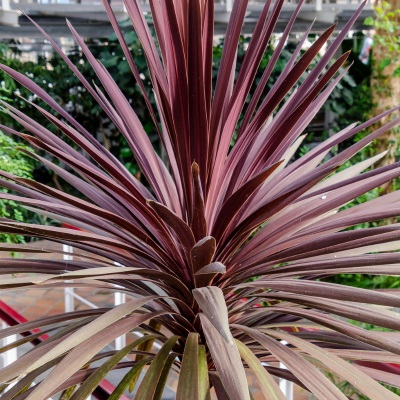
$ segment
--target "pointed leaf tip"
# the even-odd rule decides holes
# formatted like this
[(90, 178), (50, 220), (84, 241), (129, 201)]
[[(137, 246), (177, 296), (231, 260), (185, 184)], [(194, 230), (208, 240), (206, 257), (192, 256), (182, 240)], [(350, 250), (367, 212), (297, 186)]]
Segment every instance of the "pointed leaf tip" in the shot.
[(226, 266), (223, 264), (219, 262), (215, 262), (205, 266), (198, 271), (197, 271), (195, 275), (208, 274), (224, 274), (226, 271)]
[(218, 331), (227, 343), (231, 343), (233, 340), (229, 327), (227, 306), (226, 305), (224, 296), (222, 290), (215, 286), (208, 286), (206, 287), (198, 288), (193, 290), (193, 294), (202, 311), (207, 317), (210, 322)]
[(197, 272), (205, 266), (211, 263), (213, 257), (215, 253), (216, 245), (216, 241), (214, 237), (210, 236), (206, 236), (200, 240), (195, 244), (191, 250), (191, 260), (195, 274)]
[(192, 172), (198, 174), (199, 172), (199, 166), (196, 161), (193, 161), (192, 166)]

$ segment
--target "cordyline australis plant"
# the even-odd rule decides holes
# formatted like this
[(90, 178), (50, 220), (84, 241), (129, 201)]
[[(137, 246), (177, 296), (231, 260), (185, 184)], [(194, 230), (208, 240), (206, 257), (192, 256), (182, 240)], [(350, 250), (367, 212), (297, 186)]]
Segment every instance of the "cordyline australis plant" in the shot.
[[(5, 66), (0, 67), (54, 109), (55, 115), (33, 104), (65, 136), (71, 139), (86, 153), (87, 157), (10, 105), (3, 106), (31, 135), (1, 127), (70, 166), (76, 173), (70, 173), (37, 154), (32, 154), (82, 193), (84, 200), (39, 183), (1, 172), (3, 186), (21, 195), (0, 194), (2, 198), (16, 200), (42, 214), (78, 227), (83, 231), (17, 222), (3, 218), (0, 223), (3, 232), (33, 236), (73, 246), (83, 257), (72, 261), (40, 259), (0, 259), (1, 274), (33, 273), (37, 275), (1, 280), (0, 289), (87, 287), (96, 290), (121, 290), (130, 300), (117, 307), (80, 311), (47, 317), (2, 330), (1, 337), (41, 327), (51, 337), (0, 372), (3, 387), (16, 382), (1, 398), (44, 399), (75, 385), (74, 399), (85, 399), (111, 370), (126, 368), (112, 399), (136, 384), (134, 399), (161, 399), (168, 374), (179, 370), (177, 399), (208, 399), (215, 394), (219, 399), (250, 400), (246, 369), (252, 372), (265, 399), (284, 399), (274, 377), (287, 379), (313, 393), (319, 399), (343, 399), (347, 398), (327, 377), (326, 371), (349, 383), (370, 398), (379, 400), (399, 398), (377, 382), (398, 386), (400, 382), (390, 366), (380, 371), (382, 363), (400, 363), (399, 316), (392, 309), (400, 306), (400, 297), (393, 291), (371, 291), (324, 282), (321, 278), (343, 273), (394, 275), (400, 274), (399, 225), (346, 231), (356, 224), (400, 215), (400, 192), (391, 193), (344, 211), (341, 207), (358, 196), (400, 175), (400, 163), (365, 172), (382, 154), (336, 173), (341, 165), (378, 136), (399, 122), (399, 117), (327, 161), (326, 156), (333, 147), (394, 111), (390, 110), (361, 125), (354, 124), (331, 137), (300, 158), (288, 163), (303, 139), (302, 133), (345, 72), (346, 53), (333, 63), (329, 61), (361, 11), (361, 7), (310, 72), (308, 66), (335, 29), (334, 25), (321, 35), (303, 55), (300, 51), (309, 31), (305, 33), (279, 79), (263, 99), (262, 94), (302, 4), (297, 7), (248, 105), (246, 101), (259, 64), (281, 10), (283, 1), (266, 1), (239, 72), (235, 74), (236, 51), (248, 1), (237, 0), (233, 7), (216, 84), (212, 90), (213, 0), (150, 1), (158, 46), (153, 39), (137, 0), (124, 3), (145, 52), (158, 109), (153, 109), (115, 17), (107, 1), (105, 7), (156, 126), (167, 157), (166, 164), (158, 157), (133, 109), (103, 65), (96, 60), (70, 23), (71, 32), (98, 76), (103, 88), (88, 82), (62, 52), (54, 41), (38, 26), (128, 142), (149, 185), (142, 184), (81, 125), (29, 78)], [(120, 351), (101, 352), (106, 345), (129, 331), (145, 334)], [(386, 332), (366, 331), (348, 319), (387, 328)], [(25, 246), (1, 245), (1, 250), (38, 251)], [(41, 333), (32, 333), (15, 345), (35, 339)], [(306, 80), (287, 96), (305, 72)], [(151, 350), (154, 340), (160, 344), (160, 350)], [(103, 360), (102, 368), (91, 363)], [(37, 378), (49, 369), (47, 377)], [(34, 379), (37, 385), (27, 389)]]

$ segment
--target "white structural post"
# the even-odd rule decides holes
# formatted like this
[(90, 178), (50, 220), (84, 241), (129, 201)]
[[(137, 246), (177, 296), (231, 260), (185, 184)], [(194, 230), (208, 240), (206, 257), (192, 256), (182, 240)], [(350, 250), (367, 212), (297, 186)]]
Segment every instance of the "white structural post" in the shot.
[(233, 7), (233, 0), (225, 0), (225, 8), (226, 12), (231, 12)]
[[(17, 355), (17, 348), (13, 348), (1, 354), (4, 361), (4, 367), (11, 364), (12, 363), (17, 360), (18, 356)], [(17, 340), (17, 336), (15, 335), (11, 335), (4, 338), (3, 339), (3, 346), (5, 346), (11, 344)], [(3, 321), (2, 324), (2, 329), (4, 329), (8, 327), (7, 323)]]
[(322, 11), (322, 0), (316, 0), (316, 11)]
[[(15, 26), (18, 24), (19, 12), (18, 10), (14, 9), (11, 8), (11, 1), (9, 0), (0, 0), (0, 11), (1, 9), (0, 18), (0, 25), (11, 26)], [(17, 3), (19, 1), (17, 0), (13, 0), (13, 3)]]
[[(293, 383), (289, 381), (284, 379), (280, 379), (279, 382), (279, 386), (280, 388), (287, 400), (293, 400)], [(279, 366), (282, 369), (287, 369), (287, 367), (282, 363), (280, 363)], [(285, 341), (282, 341), (280, 342), (284, 345), (285, 345), (289, 344)]]
[[(64, 290), (65, 308), (65, 312), (70, 312), (74, 311), (74, 288), (65, 288)], [(73, 259), (73, 250), (72, 246), (67, 245), (63, 244), (63, 260), (68, 261)], [(70, 253), (71, 254), (66, 254), (66, 253)]]
[(8, 0), (1, 0), (1, 1), (0, 5), (1, 4), (0, 8), (3, 10), (10, 10), (10, 1)]
[[(288, 400), (293, 400), (293, 383), (289, 381), (284, 379), (280, 379), (279, 382), (279, 386), (282, 392), (286, 398)], [(280, 364), (280, 368), (287, 369), (285, 365), (281, 363)]]
[[(114, 305), (116, 306), (122, 304), (126, 302), (126, 297), (125, 293), (120, 292), (116, 291), (114, 295)], [(126, 335), (122, 335), (115, 340), (115, 344), (116, 350), (120, 350), (126, 346)], [(113, 262), (115, 266), (121, 266), (121, 264), (117, 262)], [(118, 286), (115, 287), (118, 288)]]
[[(70, 312), (74, 311), (75, 305), (75, 298), (76, 296), (79, 300), (93, 308), (96, 308), (96, 306), (90, 302), (75, 293), (74, 292), (74, 288), (65, 288), (64, 291), (65, 306), (65, 310), (66, 312)], [(73, 260), (73, 247), (68, 245), (63, 244), (63, 260), (67, 261), (72, 260)], [(92, 396), (91, 395), (85, 400), (91, 400)], [(68, 281), (66, 282), (70, 282), (72, 281)]]
[[(12, 348), (0, 355), (2, 357), (3, 361), (3, 367), (5, 367), (11, 364), (16, 361), (18, 357), (17, 352), (17, 348)], [(17, 340), (17, 335), (12, 335), (5, 337), (2, 341), (2, 345), (5, 346), (11, 344)], [(8, 324), (6, 322), (2, 321), (2, 329), (8, 328)], [(5, 392), (6, 392), (12, 388), (16, 383), (15, 381), (14, 383), (8, 386), (5, 390)]]

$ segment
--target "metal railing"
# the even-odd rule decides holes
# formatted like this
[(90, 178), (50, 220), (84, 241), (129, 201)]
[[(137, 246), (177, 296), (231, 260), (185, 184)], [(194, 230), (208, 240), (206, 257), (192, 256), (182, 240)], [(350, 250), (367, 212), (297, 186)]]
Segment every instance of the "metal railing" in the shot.
[[(87, 306), (94, 309), (100, 307), (93, 303), (84, 297), (75, 292), (74, 287), (69, 287), (64, 289), (64, 297), (65, 311), (70, 312), (75, 311), (75, 300), (86, 305)], [(73, 260), (73, 247), (68, 245), (63, 245), (63, 259), (67, 261)], [(126, 299), (125, 294), (117, 290), (114, 294), (114, 306), (116, 306), (125, 303)], [(126, 335), (122, 335), (115, 340), (115, 349), (119, 350), (126, 346)], [(122, 265), (115, 262), (116, 267)]]
[[(28, 322), (26, 319), (10, 306), (0, 300), (0, 325), (2, 329), (12, 326), (18, 325), (20, 323)], [(92, 394), (94, 395), (87, 398), (88, 399), (93, 398), (101, 400), (109, 399), (108, 398), (115, 388), (108, 380), (104, 379), (102, 381)], [(0, 354), (0, 364), (3, 368), (8, 365), (17, 360), (18, 358), (17, 348), (13, 347), (7, 351)], [(4, 345), (10, 345), (20, 338), (39, 332), (39, 329), (33, 329), (32, 331), (28, 331), (17, 335), (12, 335), (0, 340), (0, 344)], [(50, 337), (46, 334), (45, 334), (27, 343), (26, 346), (33, 345), (38, 345)], [(120, 399), (123, 400), (130, 400), (124, 393)], [(6, 391), (10, 390), (16, 382), (15, 382), (7, 388)], [(52, 400), (52, 398), (48, 399)]]

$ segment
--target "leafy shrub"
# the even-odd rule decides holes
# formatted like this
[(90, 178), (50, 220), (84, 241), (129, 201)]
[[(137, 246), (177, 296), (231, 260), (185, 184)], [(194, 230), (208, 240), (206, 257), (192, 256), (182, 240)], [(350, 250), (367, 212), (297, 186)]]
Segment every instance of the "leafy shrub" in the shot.
[[(19, 232), (67, 244), (88, 252), (80, 259), (66, 262), (55, 260), (0, 260), (1, 273), (36, 272), (40, 276), (1, 280), (0, 288), (64, 287), (70, 281), (82, 287), (124, 291), (131, 301), (113, 308), (72, 312), (5, 329), (2, 337), (39, 326), (51, 334), (48, 340), (0, 372), (3, 389), (15, 380), (16, 384), (3, 394), (4, 399), (44, 399), (68, 388), (78, 386), (72, 399), (85, 399), (111, 369), (129, 368), (110, 399), (137, 384), (134, 399), (161, 399), (169, 372), (179, 370), (177, 399), (209, 399), (211, 387), (219, 399), (250, 400), (245, 370), (252, 371), (265, 398), (284, 399), (273, 376), (293, 381), (321, 399), (347, 399), (323, 372), (330, 372), (374, 400), (399, 398), (376, 381), (395, 386), (400, 385), (395, 374), (379, 370), (379, 363), (400, 363), (399, 315), (391, 309), (400, 306), (400, 298), (395, 293), (369, 290), (324, 282), (319, 279), (343, 273), (399, 275), (399, 233), (397, 225), (346, 231), (349, 226), (399, 215), (399, 193), (391, 193), (343, 211), (344, 204), (400, 175), (400, 166), (396, 164), (365, 172), (376, 160), (371, 159), (337, 172), (339, 167), (386, 130), (399, 123), (397, 118), (330, 159), (325, 158), (333, 147), (369, 127), (393, 109), (360, 125), (351, 124), (292, 163), (288, 163), (301, 143), (303, 131), (347, 70), (339, 72), (349, 54), (330, 60), (361, 11), (361, 7), (312, 69), (307, 69), (335, 29), (334, 25), (321, 35), (306, 52), (299, 57), (304, 36), (276, 82), (264, 99), (260, 99), (301, 6), (297, 8), (245, 108), (245, 103), (283, 2), (279, 0), (269, 13), (270, 1), (263, 8), (237, 77), (235, 71), (237, 47), (248, 1), (236, 0), (228, 27), (215, 88), (212, 84), (213, 1), (194, 0), (187, 3), (150, 1), (160, 49), (154, 42), (137, 0), (125, 3), (145, 53), (158, 109), (154, 109), (107, 0), (103, 1), (159, 135), (168, 161), (164, 163), (155, 151), (138, 116), (104, 66), (98, 62), (70, 23), (71, 32), (101, 81), (102, 88), (90, 84), (45, 32), (49, 40), (124, 136), (141, 169), (145, 181), (138, 180), (85, 129), (36, 84), (5, 65), (0, 68), (50, 105), (60, 116), (53, 115), (36, 106), (60, 132), (84, 149), (89, 159), (10, 105), (10, 113), (32, 134), (24, 136), (28, 143), (72, 167), (74, 175), (43, 158), (33, 155), (81, 191), (85, 201), (33, 181), (7, 175), (1, 184), (22, 194), (6, 198), (32, 205), (57, 219), (81, 227), (82, 231), (2, 220), (0, 224), (5, 233)], [(121, 350), (101, 352), (107, 344), (131, 330), (144, 335)], [(352, 320), (392, 330), (382, 334), (353, 325)], [(50, 373), (28, 389), (28, 385), (47, 369)], [(161, 347), (157, 352), (150, 348), (155, 339)], [(134, 361), (124, 358), (127, 354), (137, 355)], [(105, 361), (101, 368), (92, 364), (99, 360)], [(136, 380), (147, 364), (143, 379)]]
[(399, 36), (400, 26), (399, 22), (400, 18), (400, 8), (395, 8), (398, 7), (399, 3), (391, 3), (386, 1), (382, 1), (374, 5), (374, 17), (369, 17), (365, 19), (364, 24), (372, 26), (376, 30), (376, 34), (374, 36), (374, 41), (380, 44), (382, 47), (387, 49), (391, 57), (382, 59), (376, 67), (376, 71), (378, 75), (382, 73), (385, 68), (390, 65), (394, 65), (393, 76), (400, 77), (400, 67), (398, 64), (400, 57), (400, 40)]
[[(22, 153), (17, 147), (17, 143), (10, 137), (0, 132), (0, 170), (10, 173), (23, 178), (32, 178), (32, 172), (35, 164), (33, 160)], [(18, 221), (22, 222), (26, 221), (27, 214), (26, 210), (21, 207), (13, 200), (0, 199), (0, 218), (12, 218)], [(23, 235), (17, 235), (4, 233), (0, 233), (0, 243), (14, 243), (25, 242)], [(9, 190), (0, 187), (0, 191), (4, 193), (9, 193)], [(26, 145), (21, 145), (22, 148), (29, 149)]]

